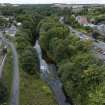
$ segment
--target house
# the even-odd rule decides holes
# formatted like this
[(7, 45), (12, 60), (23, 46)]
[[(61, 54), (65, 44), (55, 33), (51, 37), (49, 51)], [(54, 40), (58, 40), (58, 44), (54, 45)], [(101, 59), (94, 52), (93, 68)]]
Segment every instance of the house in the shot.
[(76, 19), (80, 25), (85, 25), (89, 24), (89, 22), (87, 18), (88, 17), (82, 16), (77, 16)]

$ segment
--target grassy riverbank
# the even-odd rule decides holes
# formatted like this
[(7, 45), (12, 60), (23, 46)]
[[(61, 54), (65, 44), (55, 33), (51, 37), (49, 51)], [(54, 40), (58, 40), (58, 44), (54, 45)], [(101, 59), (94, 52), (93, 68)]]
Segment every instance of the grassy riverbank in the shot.
[(29, 75), (22, 70), (20, 72), (20, 104), (23, 105), (57, 105), (52, 94), (52, 93), (45, 82), (44, 82), (39, 78), (34, 75), (32, 76), (33, 75)]

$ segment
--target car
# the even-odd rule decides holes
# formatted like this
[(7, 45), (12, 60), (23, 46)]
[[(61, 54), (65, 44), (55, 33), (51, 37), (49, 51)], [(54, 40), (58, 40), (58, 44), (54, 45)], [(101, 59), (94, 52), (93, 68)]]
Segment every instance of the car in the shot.
[(89, 38), (89, 37), (84, 35), (84, 39), (88, 40)]
[(86, 37), (85, 39), (88, 40), (90, 38)]
[(80, 36), (80, 39), (83, 39), (83, 36)]
[(95, 49), (98, 51), (96, 52), (102, 52), (102, 49), (100, 48)]
[(80, 36), (83, 36), (82, 32), (81, 34), (80, 32)]
[(105, 51), (104, 50), (103, 55), (105, 55)]

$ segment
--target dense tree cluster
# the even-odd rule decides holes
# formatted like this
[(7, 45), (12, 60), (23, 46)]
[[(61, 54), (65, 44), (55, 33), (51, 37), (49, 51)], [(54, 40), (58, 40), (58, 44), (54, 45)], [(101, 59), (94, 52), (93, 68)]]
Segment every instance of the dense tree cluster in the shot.
[(58, 72), (60, 76), (60, 77), (64, 84), (64, 88), (67, 94), (67, 95), (72, 97), (75, 104), (86, 105), (103, 105), (105, 104), (104, 99), (105, 95), (101, 92), (105, 91), (104, 87), (105, 87), (104, 83), (105, 81), (105, 66), (100, 63), (100, 61), (95, 58), (91, 53), (89, 49), (91, 48), (91, 42), (89, 41), (81, 41), (70, 33), (69, 32), (67, 27), (60, 24), (57, 19), (50, 18), (46, 18), (48, 19), (43, 20), (40, 30), (40, 41), (41, 47), (48, 53), (46, 54), (55, 61), (58, 67)]
[(8, 6), (0, 6), (0, 13), (4, 16), (14, 16), (18, 14), (23, 13), (23, 9), (19, 6), (20, 7), (16, 7), (11, 5), (6, 5)]
[(30, 42), (27, 38), (29, 38), (28, 34), (27, 34), (24, 32), (21, 33), (17, 33), (16, 37), (17, 47), (17, 48), (19, 55), (21, 67), (23, 68), (23, 70), (30, 74), (35, 74), (37, 69), (37, 62), (38, 64), (36, 55), (35, 51)]
[(35, 14), (29, 15), (26, 14), (22, 15), (18, 15), (16, 18), (17, 21), (22, 23), (22, 26), (18, 32), (17, 31), (16, 37), (17, 49), (19, 53), (20, 57), (20, 62), (22, 69), (30, 74), (35, 74), (37, 69), (38, 63), (36, 55), (36, 52), (34, 48), (33, 47), (34, 43), (35, 45), (35, 40), (37, 33), (36, 28), (37, 30), (37, 26), (39, 22), (42, 17), (41, 15)]

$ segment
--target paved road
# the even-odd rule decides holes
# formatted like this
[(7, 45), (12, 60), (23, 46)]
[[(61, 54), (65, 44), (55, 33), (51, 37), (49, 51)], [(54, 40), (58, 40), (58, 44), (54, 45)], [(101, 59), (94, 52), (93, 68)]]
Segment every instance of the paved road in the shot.
[(16, 49), (13, 43), (7, 40), (3, 37), (2, 36), (2, 40), (5, 44), (6, 42), (6, 45), (12, 49), (13, 61), (13, 79), (11, 92), (10, 105), (19, 105), (19, 70), (18, 57)]
[(41, 76), (49, 85), (53, 92), (55, 96), (55, 98), (59, 105), (70, 105), (70, 104), (66, 102), (66, 98), (62, 89), (62, 86), (60, 81), (58, 78), (54, 78), (58, 76), (54, 76), (58, 74), (56, 73), (52, 74), (54, 73), (50, 71), (49, 66), (46, 62), (42, 57), (42, 53), (38, 40), (37, 40), (35, 45), (34, 48), (36, 49), (38, 56), (38, 57), (40, 61), (40, 68)]
[(8, 43), (12, 50), (13, 54), (13, 78), (12, 89), (11, 98), (10, 105), (19, 105), (19, 80), (20, 82), (19, 77), (19, 68), (18, 57), (16, 49), (13, 43), (10, 42)]
[(97, 49), (102, 49), (104, 53), (105, 51), (105, 43), (101, 41), (99, 41), (95, 42), (93, 38), (88, 36), (83, 33), (78, 31), (70, 26), (64, 23), (64, 20), (63, 22), (64, 17), (60, 17), (59, 22), (60, 20), (61, 24), (63, 24), (67, 26), (68, 26), (68, 27), (70, 30), (70, 32), (75, 33), (73, 34), (80, 38), (80, 40), (92, 40), (93, 42), (93, 48), (92, 46), (93, 50), (94, 54), (95, 53), (98, 58), (104, 61), (105, 61), (105, 54), (101, 53), (102, 52), (97, 52), (96, 48)]

